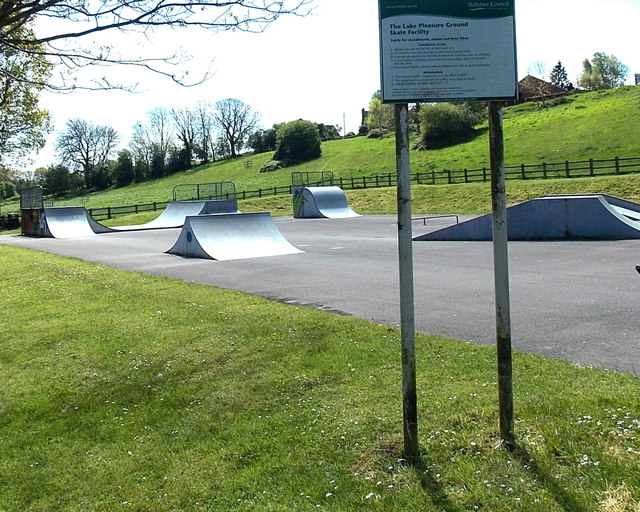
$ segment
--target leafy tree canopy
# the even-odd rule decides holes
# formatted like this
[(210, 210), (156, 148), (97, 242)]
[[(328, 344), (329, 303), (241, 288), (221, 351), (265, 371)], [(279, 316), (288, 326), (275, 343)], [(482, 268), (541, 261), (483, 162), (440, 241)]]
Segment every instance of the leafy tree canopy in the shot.
[[(13, 163), (21, 160), (31, 152), (42, 148), (45, 143), (45, 135), (51, 131), (50, 114), (39, 106), (39, 94), (50, 73), (51, 67), (42, 54), (26, 52), (22, 49), (0, 44), (0, 165), (11, 159)], [(31, 37), (33, 31), (26, 27), (20, 27), (14, 32), (26, 38)]]
[(275, 160), (291, 163), (296, 162), (302, 162), (317, 158), (321, 155), (321, 142), (317, 125), (312, 122), (304, 120), (297, 120), (280, 125), (277, 130), (276, 141), (276, 151), (274, 157)]
[(583, 63), (583, 72), (578, 81), (578, 85), (583, 88), (589, 90), (612, 89), (622, 86), (629, 73), (628, 67), (621, 62), (618, 58), (613, 55), (608, 55), (602, 52), (596, 52), (593, 56), (592, 60), (585, 59)]

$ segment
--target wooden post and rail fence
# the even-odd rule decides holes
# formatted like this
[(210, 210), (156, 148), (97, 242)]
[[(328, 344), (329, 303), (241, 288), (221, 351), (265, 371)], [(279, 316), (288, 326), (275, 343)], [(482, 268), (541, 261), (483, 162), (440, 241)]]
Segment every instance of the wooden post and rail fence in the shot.
[[(594, 159), (534, 164), (522, 164), (514, 166), (505, 166), (505, 177), (509, 180), (538, 180), (635, 174), (640, 173), (640, 157), (623, 158), (616, 157), (611, 159)], [(419, 171), (410, 175), (411, 182), (420, 185), (434, 185), (490, 182), (491, 176), (490, 168), (483, 167), (474, 169), (450, 170), (431, 170)], [(396, 172), (388, 174), (332, 178), (321, 184), (337, 186), (345, 190), (354, 190), (397, 186)], [(276, 186), (254, 190), (242, 190), (215, 196), (201, 195), (201, 186), (194, 185), (196, 192), (189, 197), (175, 198), (181, 200), (234, 198), (243, 200), (290, 194), (292, 185)], [(109, 219), (115, 216), (133, 214), (164, 209), (170, 201), (163, 201), (135, 205), (93, 208), (87, 210), (97, 220)], [(0, 221), (4, 227), (7, 220), (4, 215)]]

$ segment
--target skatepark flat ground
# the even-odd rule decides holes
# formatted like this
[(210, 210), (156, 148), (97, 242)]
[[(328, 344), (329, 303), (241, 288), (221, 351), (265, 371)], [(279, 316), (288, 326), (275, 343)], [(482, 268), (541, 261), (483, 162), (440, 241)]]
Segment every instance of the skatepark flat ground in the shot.
[[(108, 233), (76, 239), (33, 238), (18, 236), (1, 236), (0, 243), (50, 252), (124, 269), (154, 274), (242, 291), (280, 301), (335, 311), (392, 326), (400, 323), (396, 217), (391, 215), (374, 215), (340, 220), (275, 218), (276, 224), (286, 238), (306, 253), (220, 262), (165, 254), (179, 236), (180, 229)], [(638, 334), (638, 305), (640, 301), (640, 277), (634, 267), (640, 263), (640, 240), (621, 241), (509, 242), (513, 348), (587, 366), (607, 368), (640, 375), (640, 346)], [(495, 325), (492, 242), (414, 242), (415, 317), (417, 331), (483, 344), (495, 344)], [(452, 219), (434, 219), (425, 226), (414, 220), (412, 227), (415, 236), (449, 225)]]

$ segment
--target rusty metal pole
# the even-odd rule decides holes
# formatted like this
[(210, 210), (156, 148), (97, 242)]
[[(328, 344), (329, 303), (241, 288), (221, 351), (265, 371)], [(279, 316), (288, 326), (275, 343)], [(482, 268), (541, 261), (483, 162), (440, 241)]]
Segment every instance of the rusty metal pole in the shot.
[(508, 240), (507, 221), (503, 126), (502, 119), (503, 111), (501, 102), (489, 102), (489, 126), (492, 200), (494, 272), (495, 290), (496, 330), (499, 398), (499, 415), (501, 439), (510, 450), (515, 445), (512, 366), (510, 302), (508, 258)]
[(408, 104), (395, 104), (396, 143), (397, 189), (399, 260), (402, 368), (404, 456), (409, 463), (415, 463), (419, 457), (417, 411), (416, 366), (413, 267), (411, 213), (411, 191), (410, 176)]

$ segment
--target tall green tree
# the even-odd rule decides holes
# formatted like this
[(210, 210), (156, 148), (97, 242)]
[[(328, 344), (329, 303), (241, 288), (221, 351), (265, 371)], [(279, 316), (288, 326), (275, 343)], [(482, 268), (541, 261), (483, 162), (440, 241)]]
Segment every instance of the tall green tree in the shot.
[(381, 99), (381, 92), (377, 91), (372, 97), (369, 104), (369, 110), (366, 119), (366, 123), (369, 130), (377, 130), (382, 133), (387, 132), (392, 130), (394, 126), (394, 109), (392, 105), (384, 104)]
[[(51, 122), (49, 112), (39, 107), (39, 94), (50, 74), (51, 66), (43, 56), (37, 53), (32, 54), (11, 46), (0, 45), (0, 165), (6, 164), (10, 159), (12, 163), (19, 162), (30, 153), (41, 149), (45, 143), (45, 135), (51, 131)], [(27, 38), (33, 34), (32, 30), (26, 27), (17, 27), (15, 32)]]
[(589, 90), (613, 89), (623, 85), (629, 73), (628, 67), (621, 62), (618, 58), (613, 55), (608, 55), (602, 52), (596, 52), (593, 56), (592, 60), (586, 59), (583, 62), (583, 71), (578, 80), (578, 85), (583, 88)]
[(556, 65), (555, 65), (550, 74), (550, 82), (558, 87), (568, 90), (572, 89), (573, 87), (572, 83), (569, 81), (568, 76), (566, 70), (560, 60)]

